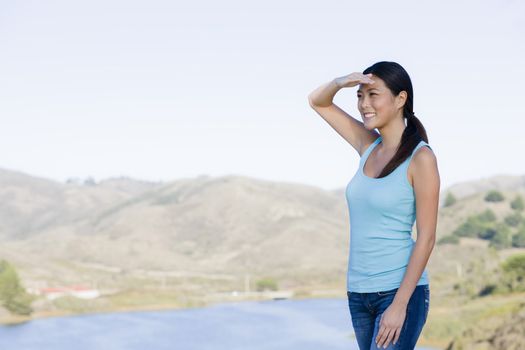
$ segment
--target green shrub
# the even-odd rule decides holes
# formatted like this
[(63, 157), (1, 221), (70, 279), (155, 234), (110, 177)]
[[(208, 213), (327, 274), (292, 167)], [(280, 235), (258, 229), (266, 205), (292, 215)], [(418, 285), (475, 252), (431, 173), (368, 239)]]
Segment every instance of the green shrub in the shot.
[(510, 204), (511, 208), (517, 211), (523, 211), (523, 210), (525, 207), (525, 205), (522, 196), (518, 194), (515, 198)]
[(475, 217), (479, 219), (479, 221), (486, 223), (484, 222), (493, 222), (497, 220), (497, 218), (494, 212), (490, 209), (486, 209), (486, 210), (480, 213)]
[(502, 268), (505, 273), (514, 273), (519, 276), (521, 276), (525, 278), (525, 254), (516, 254), (507, 258), (503, 264), (502, 263)]
[(512, 238), (512, 246), (514, 247), (521, 248), (525, 247), (525, 224), (523, 227), (522, 225), (520, 229)]
[(494, 228), (496, 232), (491, 239), (489, 246), (493, 247), (497, 249), (501, 249), (508, 248), (512, 246), (512, 237), (509, 227), (501, 223), (498, 223)]
[(509, 286), (512, 291), (521, 291), (525, 290), (525, 254), (518, 254), (509, 257), (506, 261), (502, 263), (502, 268), (504, 272), (504, 282)]
[(488, 284), (482, 288), (478, 294), (480, 297), (492, 294), (497, 290), (497, 285), (495, 284)]
[(492, 202), (499, 202), (504, 200), (505, 198), (501, 192), (494, 190), (492, 190), (488, 192), (484, 198), (485, 201)]
[(257, 291), (262, 291), (266, 289), (273, 290), (277, 290), (278, 288), (276, 281), (270, 278), (266, 278), (258, 281), (257, 280), (256, 287)]
[(467, 221), (460, 225), (457, 229), (453, 231), (453, 234), (459, 237), (478, 237), (484, 233), (487, 229), (491, 227), (491, 223), (489, 222), (480, 220), (480, 217), (484, 217), (486, 221), (491, 214), (483, 213), (476, 216), (467, 217)]
[(453, 231), (453, 235), (460, 237), (476, 237), (478, 234), (480, 229), (480, 225), (479, 221), (472, 217), (468, 217), (466, 222), (462, 223), (457, 229)]
[(505, 217), (504, 220), (507, 225), (514, 227), (516, 227), (523, 222), (523, 217), (520, 212), (515, 212)]
[(448, 192), (444, 203), (444, 207), (449, 207), (456, 203), (457, 201), (456, 197), (450, 192)]
[(437, 241), (438, 246), (439, 245), (444, 244), (457, 244), (459, 243), (459, 239), (458, 236), (451, 234), (453, 235), (450, 235), (443, 237)]
[(486, 227), (483, 231), (479, 232), (478, 237), (485, 240), (492, 240), (496, 235), (498, 231), (497, 227), (495, 225), (491, 225), (491, 226)]

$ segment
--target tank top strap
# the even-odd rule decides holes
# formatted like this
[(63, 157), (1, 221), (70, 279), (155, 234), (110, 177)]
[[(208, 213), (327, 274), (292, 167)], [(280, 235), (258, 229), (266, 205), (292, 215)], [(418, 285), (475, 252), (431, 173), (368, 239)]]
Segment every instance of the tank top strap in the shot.
[(422, 147), (427, 146), (432, 149), (428, 143), (427, 143), (423, 140), (422, 139), (414, 149), (411, 154), (400, 166), (401, 167), (405, 170), (409, 167), (410, 164), (412, 159), (417, 151)]
[(382, 139), (382, 137), (380, 136), (371, 144), (370, 144), (363, 154), (360, 159), (360, 166), (362, 166), (365, 162), (368, 157), (374, 148), (379, 144)]
[(428, 143), (423, 140), (421, 140), (417, 146), (414, 149), (411, 154), (409, 158), (412, 159), (417, 150), (424, 146), (426, 146), (430, 148), (432, 151), (432, 148)]

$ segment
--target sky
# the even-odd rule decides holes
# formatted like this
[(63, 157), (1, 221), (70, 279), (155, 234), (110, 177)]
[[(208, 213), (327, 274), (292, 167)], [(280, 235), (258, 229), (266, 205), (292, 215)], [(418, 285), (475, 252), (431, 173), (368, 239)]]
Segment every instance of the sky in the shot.
[[(361, 72), (377, 61), (394, 61), (402, 65), (410, 75), (414, 89), (414, 112), (424, 125), (438, 162), (442, 190), (453, 184), (499, 175), (525, 175), (525, 165), (521, 155), (525, 149), (523, 104), (525, 68), (525, 1), (358, 1), (212, 1), (116, 0), (66, 1), (0, 1), (0, 167), (62, 182), (72, 177), (102, 179), (124, 176), (149, 181), (171, 181), (199, 176), (242, 175), (264, 180), (308, 184), (329, 190), (344, 187), (357, 170), (360, 155), (308, 105), (308, 94), (326, 81), (355, 72)], [(339, 90), (333, 102), (360, 121), (355, 87)]]

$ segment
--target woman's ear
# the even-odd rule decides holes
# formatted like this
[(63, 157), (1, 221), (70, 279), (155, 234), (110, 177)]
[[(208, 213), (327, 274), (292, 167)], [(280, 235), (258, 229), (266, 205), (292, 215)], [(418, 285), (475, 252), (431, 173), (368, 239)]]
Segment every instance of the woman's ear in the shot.
[(407, 99), (407, 95), (406, 91), (401, 91), (396, 97), (396, 106), (398, 109), (402, 109), (403, 108), (405, 103)]

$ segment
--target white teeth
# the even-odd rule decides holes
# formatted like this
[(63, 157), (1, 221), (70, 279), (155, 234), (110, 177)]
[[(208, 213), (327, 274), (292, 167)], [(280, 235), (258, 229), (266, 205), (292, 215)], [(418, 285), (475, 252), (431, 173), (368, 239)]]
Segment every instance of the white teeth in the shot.
[(375, 116), (375, 113), (368, 113), (364, 115), (365, 117), (370, 118)]

